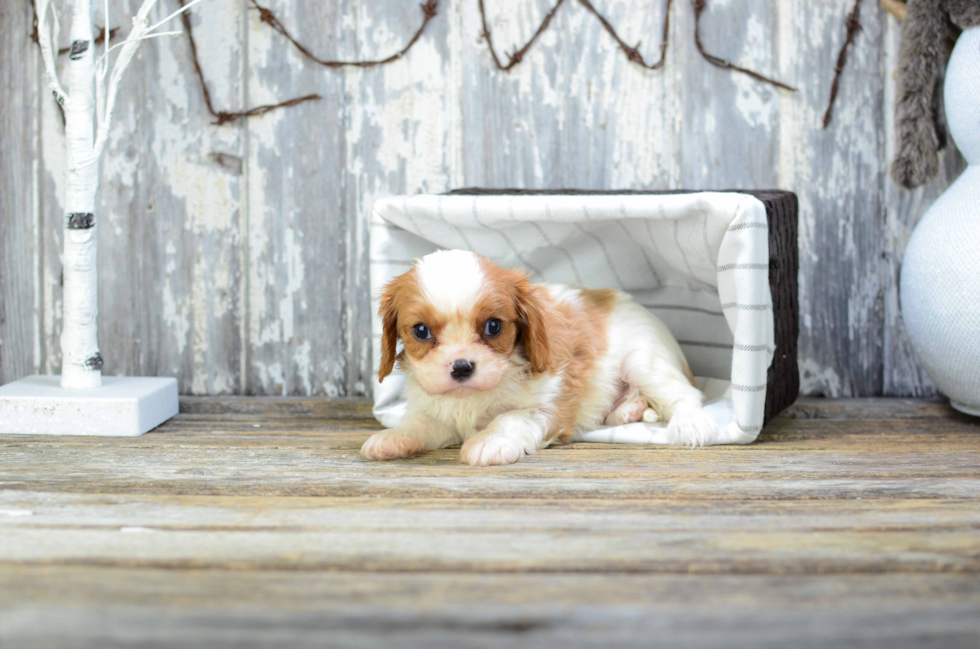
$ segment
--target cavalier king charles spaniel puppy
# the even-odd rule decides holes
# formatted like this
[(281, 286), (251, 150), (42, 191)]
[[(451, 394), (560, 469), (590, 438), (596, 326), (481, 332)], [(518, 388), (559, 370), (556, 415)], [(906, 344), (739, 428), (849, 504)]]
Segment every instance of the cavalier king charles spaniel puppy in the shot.
[[(501, 268), (476, 253), (455, 250), (435, 252), (416, 261), (415, 267), (391, 281), (381, 294), (379, 314), (383, 323), (379, 381), (391, 373), (397, 361), (406, 378), (407, 414), (396, 428), (375, 433), (361, 446), (362, 457), (383, 460), (409, 457), (425, 451), (462, 443), (459, 460), (473, 466), (511, 464), (552, 444), (567, 440), (579, 430), (588, 431), (604, 425), (666, 421), (668, 438), (678, 445), (698, 446), (715, 436), (716, 422), (702, 410), (703, 394), (695, 387), (693, 376), (677, 341), (660, 320), (621, 291), (583, 289), (554, 284), (531, 284), (525, 272)], [(397, 352), (399, 338), (405, 349)]]

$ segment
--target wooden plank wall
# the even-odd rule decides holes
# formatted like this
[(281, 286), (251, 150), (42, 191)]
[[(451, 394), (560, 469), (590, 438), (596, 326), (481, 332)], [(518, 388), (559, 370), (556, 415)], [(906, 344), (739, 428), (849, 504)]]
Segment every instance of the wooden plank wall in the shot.
[[(37, 136), (36, 57), (30, 55), (32, 15), (29, 4), (5, 3), (0, 6), (0, 62), (0, 86), (3, 102), (0, 112), (0, 383), (32, 372), (38, 363), (37, 280), (38, 276), (37, 259), (38, 237), (35, 178)], [(22, 65), (12, 65), (12, 61), (20, 61)]]
[[(832, 396), (933, 394), (935, 388), (919, 369), (905, 337), (898, 308), (897, 281), (902, 252), (916, 220), (963, 166), (955, 150), (945, 155), (942, 177), (916, 193), (900, 192), (887, 177), (899, 25), (870, 1), (863, 3), (861, 30), (844, 74), (833, 125), (819, 129), (850, 1), (708, 2), (702, 37), (710, 51), (801, 88), (792, 94), (707, 65), (693, 46), (693, 9), (683, 0), (673, 3), (666, 69), (650, 72), (630, 64), (592, 16), (569, 0), (523, 63), (508, 74), (495, 71), (481, 33), (476, 0), (442, 0), (438, 14), (408, 57), (384, 68), (331, 70), (312, 65), (262, 22), (246, 0), (209, 0), (192, 11), (202, 63), (217, 108), (235, 110), (316, 92), (322, 100), (221, 127), (207, 114), (184, 37), (147, 42), (126, 79), (102, 172), (100, 200), (100, 336), (108, 373), (176, 375), (187, 394), (370, 394), (369, 205), (377, 197), (466, 186), (561, 188), (785, 188), (799, 193), (801, 210), (801, 363), (804, 392)], [(29, 38), (31, 9), (17, 0), (2, 7), (4, 60), (24, 61), (1, 71), (7, 107), (0, 115), (0, 383), (34, 371), (57, 373), (59, 366), (62, 161), (60, 116), (41, 85), (39, 59)], [(267, 0), (284, 24), (323, 58), (379, 58), (400, 49), (422, 20), (418, 3), (401, 0)], [(656, 59), (663, 16), (661, 3), (597, 2), (597, 6), (650, 61)], [(501, 52), (525, 42), (552, 4), (550, 0), (487, 1), (490, 24)], [(124, 25), (137, 0), (113, 0), (113, 25)], [(157, 16), (176, 9), (176, 0), (162, 0)]]

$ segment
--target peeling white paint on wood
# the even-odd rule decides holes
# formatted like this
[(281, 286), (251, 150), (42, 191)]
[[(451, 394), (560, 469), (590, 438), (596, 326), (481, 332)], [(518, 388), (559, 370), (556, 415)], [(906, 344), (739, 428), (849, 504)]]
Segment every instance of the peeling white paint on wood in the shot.
[[(918, 367), (904, 337), (896, 295), (901, 253), (916, 219), (959, 171), (958, 155), (948, 152), (943, 177), (913, 194), (898, 190), (887, 176), (898, 25), (872, 4), (865, 6), (830, 129), (819, 128), (851, 1), (751, 3), (712, 1), (703, 17), (702, 36), (707, 50), (800, 88), (791, 94), (708, 65), (695, 50), (690, 3), (674, 2), (665, 69), (649, 72), (630, 63), (593, 17), (575, 2), (567, 2), (522, 63), (507, 74), (495, 70), (483, 41), (476, 3), (443, 1), (423, 37), (404, 59), (382, 68), (330, 70), (311, 64), (241, 2), (210, 0), (192, 10), (201, 59), (217, 107), (234, 110), (317, 92), (323, 99), (221, 127), (210, 124), (184, 38), (159, 39), (143, 47), (123, 88), (101, 173), (100, 333), (108, 373), (177, 375), (182, 393), (222, 393), (358, 395), (372, 387), (368, 267), (369, 205), (378, 197), (467, 186), (562, 188), (784, 188), (800, 195), (801, 305), (801, 364), (805, 392), (830, 395), (929, 394), (935, 389)], [(12, 81), (39, 110), (40, 235), (34, 234), (30, 210), (14, 210), (16, 245), (37, 255), (34, 281), (0, 279), (5, 302), (18, 304), (16, 330), (0, 321), (0, 382), (28, 373), (35, 362), (47, 373), (59, 370), (61, 206), (63, 193), (60, 116), (50, 100), (20, 77)], [(417, 4), (393, 0), (269, 0), (279, 19), (320, 57), (379, 58), (401, 48), (423, 18)], [(486, 5), (498, 49), (509, 52), (529, 39), (553, 0), (496, 0)], [(658, 53), (663, 6), (597, 2), (625, 39), (652, 61)], [(4, 206), (30, 204), (28, 183), (17, 183)], [(8, 138), (24, 115), (4, 114), (0, 140)], [(113, 0), (113, 14), (126, 16), (132, 2)], [(28, 39), (16, 44), (35, 62)], [(158, 18), (177, 7), (163, 1)], [(31, 336), (40, 341), (37, 361)]]

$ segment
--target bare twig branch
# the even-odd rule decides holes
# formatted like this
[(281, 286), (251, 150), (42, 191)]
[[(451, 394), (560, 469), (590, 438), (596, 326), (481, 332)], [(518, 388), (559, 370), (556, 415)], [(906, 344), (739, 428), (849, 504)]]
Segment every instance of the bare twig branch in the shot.
[(726, 60), (708, 53), (704, 48), (700, 35), (701, 18), (706, 6), (706, 0), (691, 0), (695, 15), (695, 43), (698, 50), (702, 57), (711, 64), (717, 67), (730, 70), (744, 74), (759, 81), (769, 84), (782, 89), (795, 92), (796, 89), (786, 84), (773, 79), (769, 78), (747, 68), (741, 67)]
[(420, 5), (423, 13), (423, 20), (420, 26), (409, 41), (402, 49), (383, 59), (358, 61), (330, 60), (319, 58), (300, 42), (296, 40), (269, 9), (260, 5), (255, 0), (251, 0), (253, 7), (259, 11), (260, 20), (268, 25), (287, 39), (308, 59), (322, 66), (331, 68), (350, 67), (370, 67), (387, 64), (402, 58), (415, 44), (422, 35), (428, 24), (436, 15), (439, 0), (427, 0), (424, 4)]
[(47, 18), (49, 11), (55, 12), (49, 0), (39, 0), (39, 4), (36, 8), (36, 15), (38, 20), (37, 33), (42, 56), (46, 80), (58, 104), (62, 106), (70, 99), (57, 77), (57, 70), (52, 49), (52, 40), (56, 43), (60, 29), (57, 15), (55, 15), (52, 26), (48, 29)]
[(835, 103), (838, 96), (840, 79), (841, 75), (846, 64), (849, 50), (854, 41), (857, 32), (862, 29), (859, 20), (859, 15), (861, 0), (855, 0), (853, 8), (846, 20), (846, 38), (839, 52), (831, 88), (829, 101), (823, 119), (823, 129), (827, 128), (831, 121)]
[[(192, 63), (200, 84), (205, 105), (209, 113), (216, 119), (215, 124), (220, 125), (234, 122), (242, 118), (263, 115), (275, 109), (293, 106), (306, 101), (319, 100), (321, 96), (313, 94), (295, 98), (273, 105), (265, 105), (242, 111), (225, 111), (216, 109), (210, 94), (199, 60), (198, 52), (189, 13), (190, 12), (181, 13), (181, 18), (186, 35), (187, 35), (192, 57)], [(183, 7), (186, 0), (177, 0)]]

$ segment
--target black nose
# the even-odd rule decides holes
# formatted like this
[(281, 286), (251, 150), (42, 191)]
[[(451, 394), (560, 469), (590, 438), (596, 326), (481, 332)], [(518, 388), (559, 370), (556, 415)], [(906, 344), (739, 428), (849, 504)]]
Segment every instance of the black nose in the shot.
[(462, 381), (469, 377), (474, 372), (475, 366), (474, 364), (467, 360), (459, 359), (453, 362), (451, 374), (453, 378), (459, 381)]

